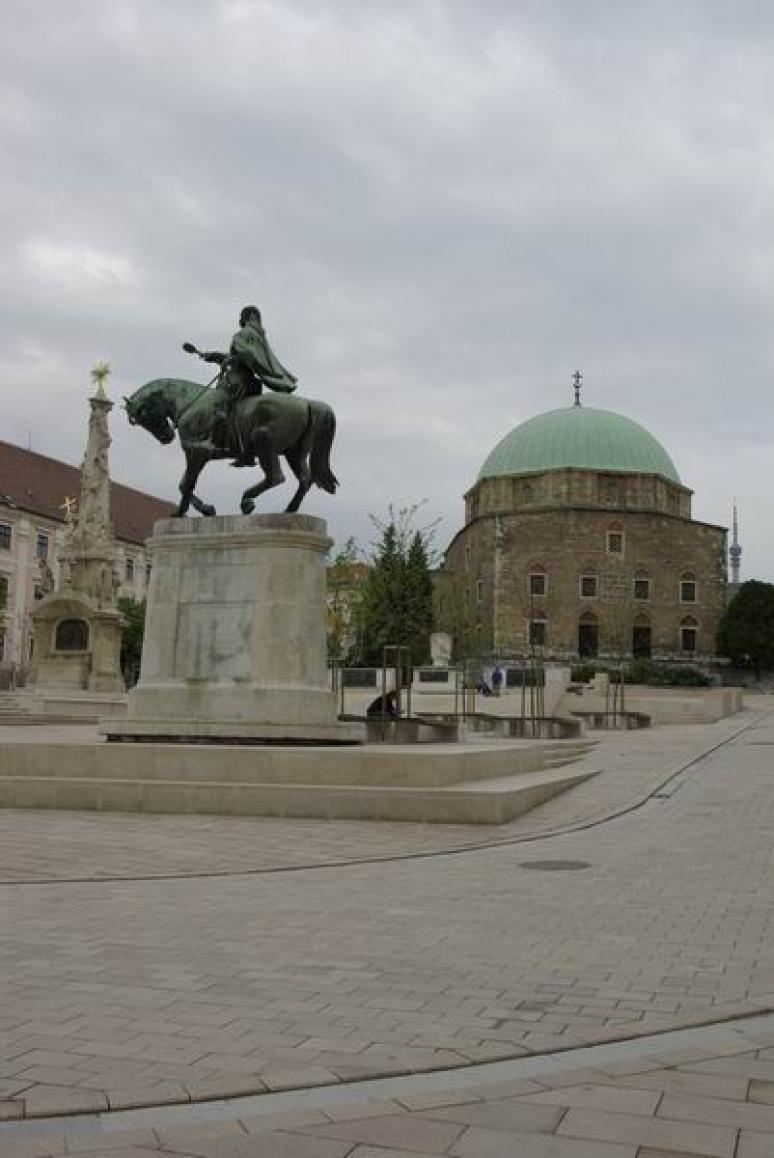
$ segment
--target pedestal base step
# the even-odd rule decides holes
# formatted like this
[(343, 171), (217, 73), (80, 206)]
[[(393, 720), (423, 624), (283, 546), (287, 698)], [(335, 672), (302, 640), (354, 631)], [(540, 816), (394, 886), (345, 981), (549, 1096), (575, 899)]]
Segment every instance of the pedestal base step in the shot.
[(101, 720), (97, 731), (110, 742), (196, 745), (272, 745), (276, 744), (299, 745), (351, 745), (365, 742), (366, 732), (363, 724), (334, 722), (328, 724), (230, 723), (226, 721), (156, 720), (129, 718), (114, 720)]
[[(333, 748), (232, 748), (173, 745), (147, 745), (140, 762), (130, 746), (121, 744), (15, 744), (5, 749), (0, 786), (0, 807), (45, 808), (343, 819), (376, 819), (452, 823), (502, 824), (594, 774), (592, 770), (548, 767), (561, 757), (562, 744), (490, 743), (479, 745), (368, 746)], [(564, 753), (568, 762), (580, 757), (577, 743)]]

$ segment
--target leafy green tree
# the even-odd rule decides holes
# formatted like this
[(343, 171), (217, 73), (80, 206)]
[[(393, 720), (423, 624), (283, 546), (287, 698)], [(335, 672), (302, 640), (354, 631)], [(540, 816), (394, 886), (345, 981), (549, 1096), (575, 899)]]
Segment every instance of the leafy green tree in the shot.
[(131, 596), (119, 596), (117, 606), (122, 618), (122, 635), (120, 660), (121, 668), (127, 683), (135, 683), (139, 673), (145, 624), (146, 608), (145, 600), (139, 601)]
[(719, 625), (717, 637), (717, 649), (719, 653), (742, 665), (752, 665), (758, 679), (762, 670), (774, 667), (774, 584), (752, 580), (743, 584), (728, 606)]

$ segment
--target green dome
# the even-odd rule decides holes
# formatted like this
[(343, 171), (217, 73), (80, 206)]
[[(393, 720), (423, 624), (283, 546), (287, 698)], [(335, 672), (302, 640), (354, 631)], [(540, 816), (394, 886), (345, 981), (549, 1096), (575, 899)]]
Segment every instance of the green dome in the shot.
[(680, 479), (674, 464), (664, 448), (649, 432), (632, 420), (614, 412), (578, 406), (573, 406), (543, 413), (514, 428), (490, 453), (479, 472), (479, 479), (565, 468), (571, 468), (659, 475), (680, 485)]

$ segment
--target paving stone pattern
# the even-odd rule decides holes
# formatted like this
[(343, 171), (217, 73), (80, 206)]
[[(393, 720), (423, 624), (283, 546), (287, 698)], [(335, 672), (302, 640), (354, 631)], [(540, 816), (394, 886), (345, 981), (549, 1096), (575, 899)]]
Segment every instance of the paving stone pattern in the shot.
[[(774, 709), (774, 696), (756, 697), (753, 708), (712, 725), (671, 726), (631, 733), (589, 733), (597, 745), (576, 767), (592, 769), (597, 775), (509, 824), (498, 826), (240, 818), (99, 813), (23, 812), (0, 809), (0, 881), (83, 880), (248, 872), (314, 864), (335, 864), (349, 860), (394, 857), (507, 841), (593, 821), (638, 802), (677, 769), (753, 724), (761, 713)], [(35, 742), (52, 745), (52, 760), (56, 760), (56, 743), (93, 741), (97, 731), (90, 726), (44, 727), (0, 726), (0, 760), (13, 771), (13, 744)]]
[[(0, 1092), (3, 1114), (35, 1116), (207, 1098), (352, 1080), (366, 1076), (449, 1067), (643, 1033), (774, 1005), (774, 914), (771, 906), (774, 812), (771, 766), (774, 720), (760, 713), (747, 716), (748, 729), (672, 783), (668, 794), (615, 821), (568, 835), (452, 856), (267, 875), (72, 884), (5, 885), (0, 953)], [(574, 873), (527, 872), (519, 866), (527, 859), (585, 860), (591, 867)], [(5, 813), (30, 835), (39, 817)], [(46, 817), (67, 831), (70, 817)], [(42, 862), (50, 855), (47, 844), (36, 844)]]
[[(363, 1097), (331, 1107), (273, 1115), (255, 1115), (177, 1124), (153, 1124), (153, 1111), (146, 1111), (147, 1123), (116, 1129), (107, 1123), (67, 1121), (0, 1124), (0, 1158), (58, 1158), (64, 1154), (111, 1158), (148, 1158), (152, 1155), (176, 1155), (182, 1158), (396, 1158), (420, 1155), (457, 1158), (770, 1158), (774, 1152), (774, 1108), (769, 1102), (774, 1086), (774, 1027), (755, 1035), (761, 1048), (750, 1049), (751, 1039), (713, 1058), (696, 1049), (694, 1059), (673, 1065), (680, 1051), (660, 1065), (646, 1055), (624, 1067), (632, 1071), (621, 1077), (604, 1069), (540, 1075), (536, 1080), (455, 1088), (452, 1074), (446, 1093), (378, 1101)], [(753, 1076), (768, 1071), (772, 1081)]]

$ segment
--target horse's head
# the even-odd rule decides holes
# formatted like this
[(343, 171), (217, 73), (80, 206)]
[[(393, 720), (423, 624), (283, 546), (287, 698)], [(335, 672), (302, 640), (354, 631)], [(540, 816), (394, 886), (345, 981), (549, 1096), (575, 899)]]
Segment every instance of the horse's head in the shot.
[(170, 421), (162, 382), (153, 382), (145, 385), (129, 398), (124, 398), (125, 408), (129, 422), (133, 425), (139, 425), (145, 429), (163, 444), (170, 444), (175, 439), (175, 431)]

